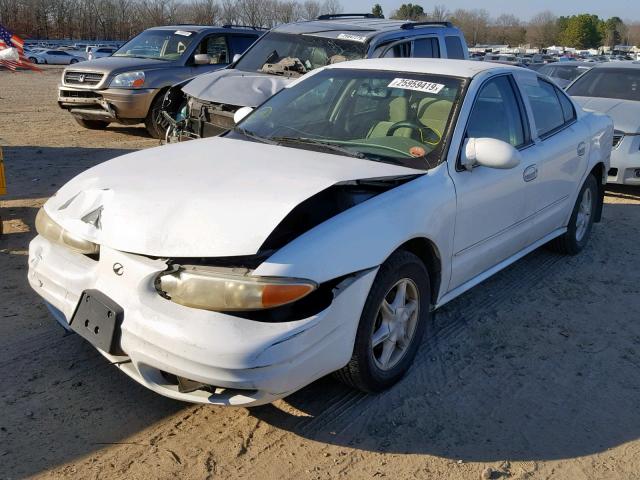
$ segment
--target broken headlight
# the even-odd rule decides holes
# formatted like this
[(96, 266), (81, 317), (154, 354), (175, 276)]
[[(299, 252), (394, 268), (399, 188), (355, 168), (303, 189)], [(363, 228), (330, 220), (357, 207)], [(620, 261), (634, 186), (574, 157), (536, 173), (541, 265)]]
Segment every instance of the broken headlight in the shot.
[(37, 214), (35, 222), (36, 231), (42, 236), (50, 241), (64, 246), (79, 253), (86, 254), (98, 254), (101, 247), (97, 244), (81, 238), (73, 234), (52, 220), (42, 207)]
[(304, 297), (316, 289), (317, 285), (309, 280), (253, 276), (246, 270), (201, 266), (181, 266), (173, 271), (164, 272), (156, 278), (156, 288), (161, 295), (176, 303), (193, 308), (215, 311), (246, 311), (272, 308), (291, 303)]

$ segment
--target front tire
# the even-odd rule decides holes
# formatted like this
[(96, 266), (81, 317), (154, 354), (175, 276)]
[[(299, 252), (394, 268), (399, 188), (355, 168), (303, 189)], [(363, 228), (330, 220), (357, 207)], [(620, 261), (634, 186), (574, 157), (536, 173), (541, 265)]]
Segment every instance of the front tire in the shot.
[(78, 63), (78, 60), (76, 59), (71, 59), (70, 62), (70, 64), (74, 64)]
[(585, 181), (580, 191), (565, 233), (551, 242), (551, 247), (556, 251), (563, 254), (574, 255), (580, 252), (587, 245), (592, 229), (597, 208), (598, 196), (598, 186), (596, 178), (590, 174)]
[(367, 392), (376, 392), (389, 388), (403, 377), (412, 363), (430, 318), (430, 283), (428, 271), (419, 258), (410, 252), (398, 251), (391, 256), (380, 268), (365, 303), (357, 331), (352, 357), (347, 365), (335, 373), (336, 378), (348, 385)]
[(162, 121), (161, 113), (162, 105), (164, 100), (165, 92), (160, 92), (154, 99), (151, 105), (147, 116), (144, 121), (146, 129), (150, 136), (157, 139), (164, 139), (167, 127)]

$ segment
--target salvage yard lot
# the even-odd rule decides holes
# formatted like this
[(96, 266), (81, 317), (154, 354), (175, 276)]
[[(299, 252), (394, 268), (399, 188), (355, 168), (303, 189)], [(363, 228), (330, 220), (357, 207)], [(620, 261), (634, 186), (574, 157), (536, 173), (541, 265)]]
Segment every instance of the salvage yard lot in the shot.
[(0, 72), (0, 140), (5, 149), (9, 196), (0, 198), (0, 210), (6, 234), (0, 243), (0, 477), (100, 478), (256, 478), (260, 479), (389, 478), (478, 479), (486, 468), (493, 469), (491, 478), (640, 479), (640, 304), (640, 189), (618, 188), (607, 192), (603, 223), (595, 226), (589, 246), (577, 257), (565, 257), (541, 249), (439, 310), (408, 376), (393, 389), (376, 396), (354, 392), (328, 377), (275, 404), (251, 409), (227, 409), (178, 403), (144, 389), (112, 366), (77, 335), (65, 335), (27, 284), (27, 252), (37, 208), (66, 181), (90, 166), (126, 152), (158, 144), (147, 136), (143, 127), (111, 127), (104, 131), (85, 131), (55, 104), (57, 82), (62, 69), (49, 67), (41, 74)]

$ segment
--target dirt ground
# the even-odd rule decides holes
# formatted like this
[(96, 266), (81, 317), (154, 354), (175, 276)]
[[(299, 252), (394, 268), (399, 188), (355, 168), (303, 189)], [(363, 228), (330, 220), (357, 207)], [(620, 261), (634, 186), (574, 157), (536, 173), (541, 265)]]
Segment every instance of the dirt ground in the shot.
[(577, 257), (564, 257), (540, 249), (438, 311), (430, 337), (425, 339), (412, 370), (400, 384), (379, 396), (364, 395), (326, 378), (275, 404), (251, 409), (228, 409), (179, 403), (146, 390), (120, 372), (77, 335), (65, 335), (27, 284), (27, 247), (34, 234), (33, 223), (37, 207), (62, 184), (86, 168), (124, 152), (157, 144), (139, 127), (117, 127), (98, 132), (81, 129), (55, 102), (59, 68), (49, 68), (42, 74), (0, 72), (0, 138), (4, 147), (10, 195), (0, 198), (5, 234), (0, 244), (0, 478), (88, 478), (130, 479), (217, 478), (287, 479), (373, 478), (458, 480), (487, 478), (536, 479), (640, 479), (640, 189), (618, 189), (607, 192), (604, 221), (595, 227), (589, 247)]

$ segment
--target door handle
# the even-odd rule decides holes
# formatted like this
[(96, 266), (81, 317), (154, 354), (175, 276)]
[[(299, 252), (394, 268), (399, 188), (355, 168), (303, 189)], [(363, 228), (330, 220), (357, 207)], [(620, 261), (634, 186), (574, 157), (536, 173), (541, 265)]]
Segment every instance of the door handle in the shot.
[(586, 146), (584, 142), (580, 142), (578, 146), (577, 147), (577, 154), (578, 156), (582, 156), (585, 154), (586, 150)]
[(525, 182), (529, 182), (537, 178), (538, 172), (537, 165), (534, 164), (529, 166), (524, 170), (523, 174), (523, 178)]

